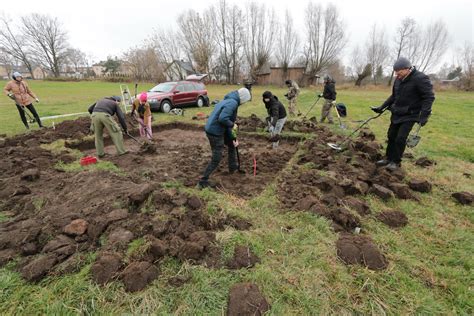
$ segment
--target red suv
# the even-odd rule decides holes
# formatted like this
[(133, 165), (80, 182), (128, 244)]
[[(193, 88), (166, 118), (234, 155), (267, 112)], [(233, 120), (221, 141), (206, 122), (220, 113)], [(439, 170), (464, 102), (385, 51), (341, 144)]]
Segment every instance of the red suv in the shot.
[(149, 103), (152, 110), (160, 110), (165, 113), (168, 113), (172, 108), (190, 105), (196, 105), (200, 107), (209, 105), (209, 100), (206, 89), (204, 84), (200, 82), (184, 81), (180, 81), (176, 82), (169, 82), (161, 83), (149, 90), (147, 94)]

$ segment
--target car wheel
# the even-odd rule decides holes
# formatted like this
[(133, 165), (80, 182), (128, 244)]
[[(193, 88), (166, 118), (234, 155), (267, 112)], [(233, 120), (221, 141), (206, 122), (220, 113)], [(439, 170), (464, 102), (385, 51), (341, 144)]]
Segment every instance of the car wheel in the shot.
[(204, 97), (199, 97), (197, 101), (197, 106), (201, 108), (202, 107), (204, 106), (205, 102), (203, 98)]
[(161, 103), (161, 111), (164, 113), (169, 113), (172, 108), (172, 107), (171, 103), (167, 100), (166, 100)]

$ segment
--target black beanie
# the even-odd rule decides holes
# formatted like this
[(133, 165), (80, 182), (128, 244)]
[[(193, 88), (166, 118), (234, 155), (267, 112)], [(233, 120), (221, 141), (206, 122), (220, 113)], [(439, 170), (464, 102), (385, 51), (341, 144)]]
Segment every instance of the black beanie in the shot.
[(411, 62), (406, 58), (405, 57), (401, 57), (394, 63), (393, 68), (393, 70), (396, 71), (403, 69), (411, 68), (412, 66)]
[(273, 95), (272, 94), (270, 91), (265, 91), (262, 96), (263, 96), (264, 100), (266, 98), (272, 98)]

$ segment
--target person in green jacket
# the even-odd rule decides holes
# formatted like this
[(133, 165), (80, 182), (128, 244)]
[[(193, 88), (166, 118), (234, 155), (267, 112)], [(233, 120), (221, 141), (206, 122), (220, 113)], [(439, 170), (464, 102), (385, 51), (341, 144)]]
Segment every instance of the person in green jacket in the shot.
[(117, 123), (112, 117), (116, 114), (124, 132), (127, 133), (127, 127), (124, 114), (119, 106), (121, 99), (118, 95), (101, 99), (89, 107), (88, 111), (91, 115), (92, 122), (91, 126), (91, 130), (93, 130), (95, 135), (95, 145), (98, 157), (101, 158), (105, 156), (103, 134), (104, 127), (106, 128), (116, 148), (118, 156), (124, 154), (127, 152), (124, 147), (122, 131)]

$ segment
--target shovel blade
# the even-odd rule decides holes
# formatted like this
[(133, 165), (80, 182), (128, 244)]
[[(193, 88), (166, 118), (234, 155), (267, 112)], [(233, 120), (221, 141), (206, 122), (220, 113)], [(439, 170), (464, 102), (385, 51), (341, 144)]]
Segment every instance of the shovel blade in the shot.
[(421, 139), (421, 137), (416, 135), (410, 135), (407, 139), (406, 145), (410, 148), (413, 148), (417, 146)]

